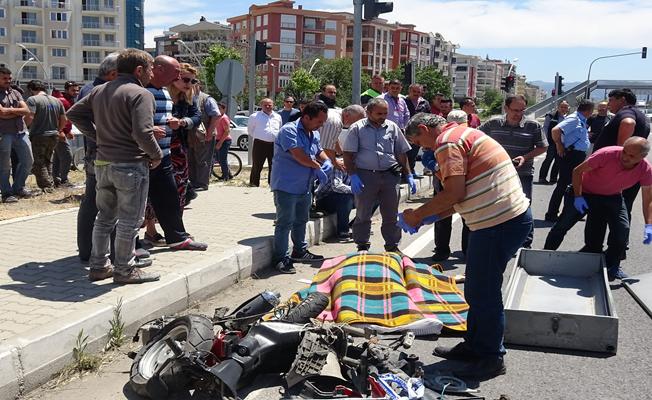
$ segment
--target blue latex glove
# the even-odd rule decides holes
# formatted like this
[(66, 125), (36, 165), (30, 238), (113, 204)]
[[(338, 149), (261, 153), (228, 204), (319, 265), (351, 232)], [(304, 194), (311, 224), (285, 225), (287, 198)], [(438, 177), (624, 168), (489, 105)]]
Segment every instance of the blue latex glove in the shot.
[(353, 194), (360, 194), (364, 188), (364, 185), (362, 181), (357, 174), (354, 174), (350, 176), (351, 182), (351, 189)]
[(410, 189), (411, 194), (416, 194), (417, 190), (416, 182), (413, 174), (409, 174), (407, 177), (408, 182)]
[(589, 208), (589, 207), (586, 201), (583, 196), (576, 196), (574, 199), (574, 206), (579, 213), (584, 215)]
[(440, 218), (440, 217), (436, 215), (432, 215), (425, 218), (421, 221), (423, 225), (433, 224), (434, 223), (441, 219)]
[(411, 235), (416, 233), (419, 229), (420, 225), (416, 227), (413, 227), (406, 222), (404, 218), (403, 213), (399, 213), (398, 215), (397, 226), (401, 228), (404, 232), (411, 234)]
[(328, 159), (324, 161), (321, 166), (321, 170), (325, 172), (327, 174), (331, 172), (333, 168), (333, 165), (330, 159)]
[(651, 243), (652, 243), (652, 224), (647, 224), (645, 225), (644, 234), (644, 239), (643, 244), (648, 245)]
[(324, 185), (328, 184), (329, 180), (327, 173), (322, 169), (315, 169), (315, 174), (320, 184), (320, 185)]
[(428, 169), (434, 172), (436, 168), (437, 164), (433, 151), (428, 150), (423, 152), (421, 160), (423, 166)]

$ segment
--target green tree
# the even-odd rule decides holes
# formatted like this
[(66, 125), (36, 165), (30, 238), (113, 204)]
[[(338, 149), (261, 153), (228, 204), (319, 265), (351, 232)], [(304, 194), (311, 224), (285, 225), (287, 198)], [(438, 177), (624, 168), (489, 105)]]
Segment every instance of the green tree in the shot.
[(315, 93), (319, 91), (320, 84), (318, 80), (313, 76), (304, 68), (298, 68), (291, 74), (290, 81), (285, 88), (285, 95), (291, 95), (297, 100), (310, 98)]
[[(351, 58), (338, 58), (340, 59), (320, 60), (313, 69), (312, 75), (317, 79), (320, 88), (327, 84), (333, 84), (338, 90), (336, 102), (338, 106), (343, 108), (351, 104), (352, 96), (352, 88), (353, 64)], [(364, 91), (370, 85), (370, 76), (367, 74), (361, 74), (361, 90)]]
[(497, 90), (493, 89), (486, 89), (480, 103), (480, 107), (484, 109), (484, 111), (481, 116), (484, 118), (503, 113), (502, 112), (503, 98)]
[(200, 79), (206, 83), (206, 91), (217, 98), (221, 98), (221, 94), (215, 85), (214, 80), (216, 66), (225, 60), (230, 59), (242, 62), (243, 58), (242, 54), (234, 48), (217, 45), (212, 45), (209, 50), (209, 55), (204, 60), (203, 65), (204, 67)]
[(415, 75), (416, 82), (424, 86), (424, 92), (423, 97), (429, 101), (437, 93), (441, 93), (448, 97), (450, 97), (452, 93), (451, 86), (451, 82), (449, 78), (444, 76), (443, 75), (440, 70), (432, 66), (426, 66), (428, 67), (417, 68)]

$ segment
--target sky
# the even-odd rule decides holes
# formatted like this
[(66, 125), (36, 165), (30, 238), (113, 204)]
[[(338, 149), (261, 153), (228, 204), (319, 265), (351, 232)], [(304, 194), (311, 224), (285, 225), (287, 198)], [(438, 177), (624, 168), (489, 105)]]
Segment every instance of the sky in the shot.
[[(511, 60), (517, 59), (517, 72), (526, 76), (528, 81), (553, 81), (557, 71), (569, 82), (586, 80), (589, 65), (596, 57), (640, 51), (642, 46), (652, 47), (652, 0), (575, 0), (517, 1), (455, 0), (447, 1), (425, 0), (394, 0), (394, 12), (380, 16), (392, 22), (410, 23), (416, 25), (416, 29), (425, 32), (439, 32), (448, 40), (460, 45), (458, 52), (496, 59)], [(225, 1), (183, 0), (183, 12), (171, 6), (169, 0), (145, 0), (145, 38), (147, 47), (154, 47), (153, 37), (162, 33), (167, 28), (182, 23), (190, 24), (198, 21), (201, 15), (212, 21), (226, 22), (228, 17), (246, 13), (251, 2), (246, 0)], [(639, 54), (596, 61), (592, 69), (591, 79), (617, 79), (652, 80), (652, 53), (645, 60)], [(294, 6), (301, 5), (306, 9), (353, 12), (352, 0), (297, 0)], [(266, 4), (272, 0), (261, 0), (255, 4)]]

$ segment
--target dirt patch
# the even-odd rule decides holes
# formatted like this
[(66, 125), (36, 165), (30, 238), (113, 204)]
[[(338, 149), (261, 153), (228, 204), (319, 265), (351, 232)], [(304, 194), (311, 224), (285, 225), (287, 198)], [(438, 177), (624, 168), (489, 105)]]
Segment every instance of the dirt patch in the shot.
[(68, 188), (56, 188), (53, 193), (42, 193), (36, 184), (34, 176), (30, 175), (27, 181), (27, 189), (37, 195), (28, 199), (22, 199), (17, 203), (6, 204), (0, 202), (0, 221), (54, 211), (78, 207), (85, 189), (84, 187), (85, 175), (84, 171), (71, 171), (69, 175), (69, 180), (75, 186)]

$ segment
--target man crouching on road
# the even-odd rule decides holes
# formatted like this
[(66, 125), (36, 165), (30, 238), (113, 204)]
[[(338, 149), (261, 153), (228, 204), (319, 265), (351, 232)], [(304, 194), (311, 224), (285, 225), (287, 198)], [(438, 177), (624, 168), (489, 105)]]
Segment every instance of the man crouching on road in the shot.
[[(309, 219), (309, 213), (312, 202), (312, 186), (315, 179), (324, 184), (328, 183), (328, 174), (333, 166), (320, 144), (320, 136), (318, 130), (326, 121), (328, 110), (326, 104), (317, 100), (306, 105), (299, 120), (288, 123), (282, 127), (274, 143), (274, 156), (271, 183), (276, 209), (276, 222), (274, 234), (273, 262), (279, 272), (289, 274), (296, 273), (292, 261), (312, 263), (322, 261), (325, 257), (308, 252), (305, 237), (306, 225)], [(294, 247), (291, 255), (288, 255), (288, 237), (290, 231)]]
[(468, 328), (463, 342), (451, 348), (435, 347), (434, 354), (440, 357), (471, 362), (468, 366), (454, 372), (460, 379), (485, 380), (505, 373), (503, 335), (505, 321), (501, 289), (503, 276), (507, 263), (516, 251), (524, 242), (532, 226), (532, 217), (529, 208), (529, 201), (522, 190), (518, 174), (509, 155), (495, 140), (478, 130), (454, 123), (446, 123), (445, 119), (436, 115), (419, 113), (410, 120), (406, 129), (406, 135), (409, 141), (426, 149), (433, 149), (440, 168), (438, 174), (444, 188), (427, 203), (416, 209), (408, 209), (399, 215), (399, 226), (407, 232), (414, 233), (424, 224), (428, 224), (457, 212), (461, 215), (470, 230), (466, 267), (465, 297), (469, 307), (467, 320)]
[[(78, 102), (68, 111), (67, 116), (84, 135), (88, 136), (97, 143), (95, 170), (97, 182), (97, 194), (96, 201), (98, 212), (94, 225), (89, 280), (94, 281), (113, 277), (113, 282), (125, 284), (157, 281), (160, 275), (144, 272), (136, 266), (134, 254), (135, 240), (143, 220), (149, 181), (149, 169), (154, 168), (161, 162), (162, 152), (153, 133), (154, 97), (145, 87), (152, 77), (153, 59), (148, 53), (135, 49), (125, 49), (117, 57), (117, 67), (118, 77), (112, 81), (94, 88), (89, 95)], [(114, 268), (109, 261), (110, 243), (110, 233), (116, 227)]]

